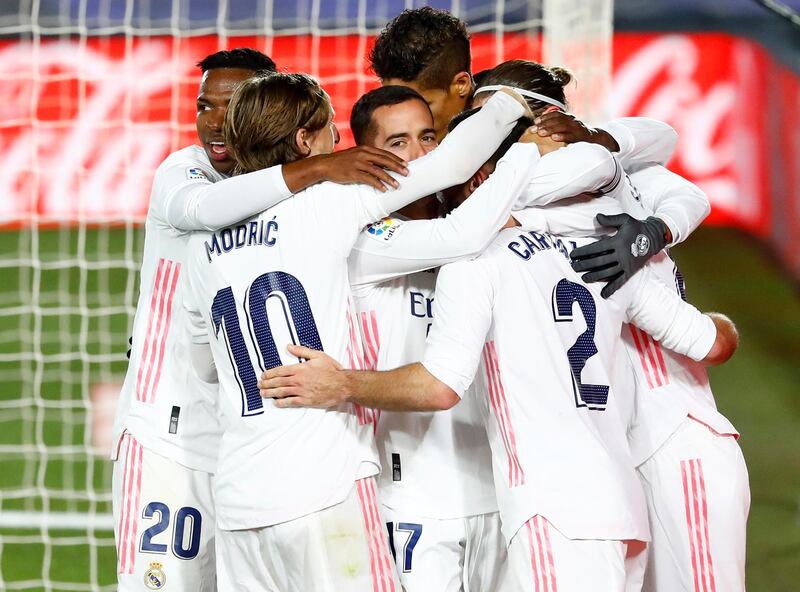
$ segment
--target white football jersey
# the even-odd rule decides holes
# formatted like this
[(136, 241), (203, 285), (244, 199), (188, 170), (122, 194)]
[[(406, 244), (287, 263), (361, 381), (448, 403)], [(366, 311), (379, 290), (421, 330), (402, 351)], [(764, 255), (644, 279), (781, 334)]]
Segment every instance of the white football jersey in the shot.
[[(376, 431), (377, 442), (383, 468), (379, 480), (382, 503), (396, 510), (414, 511), (418, 515), (439, 519), (450, 519), (497, 511), (491, 468), (491, 458), (482, 416), (475, 401), (465, 399), (464, 404), (447, 411), (434, 413), (380, 411)], [(413, 274), (376, 285), (353, 286), (360, 329), (364, 340), (364, 351), (367, 369), (390, 369), (420, 360), (424, 354), (426, 339), (432, 323), (436, 269)]]
[[(424, 272), (380, 282), (386, 278), (455, 261), (466, 256), (475, 256), (485, 248), (508, 219), (509, 211), (523, 193), (526, 203), (548, 203), (580, 192), (617, 186), (622, 171), (610, 152), (599, 146), (580, 142), (539, 158), (535, 144), (515, 144), (498, 164), (496, 169), (472, 196), (444, 219), (407, 221), (396, 214), (369, 227), (361, 235), (350, 257), (350, 273), (368, 369), (391, 369), (423, 358), (426, 336), (432, 322), (435, 274)], [(475, 399), (469, 398), (450, 411), (434, 413), (363, 412), (377, 419), (377, 440), (383, 468), (380, 478), (382, 503), (394, 509), (443, 520), (497, 511), (490, 454), (481, 412)]]
[(297, 343), (324, 351), (347, 367), (354, 367), (353, 358), (361, 358), (360, 345), (354, 330), (346, 263), (353, 242), (365, 224), (384, 215), (377, 197), (325, 183), (306, 190), (249, 221), (211, 234), (198, 232), (190, 239), (188, 270), (191, 293), (185, 300), (195, 323), (195, 343), (210, 342), (220, 387), (219, 410), (223, 430), (214, 489), (219, 525), (227, 530), (261, 527), (293, 519), (343, 501), (357, 480), (378, 473), (379, 467), (371, 425), (360, 418), (351, 404), (331, 409), (277, 409), (271, 400), (262, 400), (257, 385), (261, 370), (296, 362), (286, 351), (286, 344)]
[(567, 537), (579, 539), (647, 540), (649, 536), (646, 506), (626, 440), (626, 426), (616, 411), (617, 395), (612, 382), (622, 344), (620, 333), (623, 323), (630, 320), (646, 328), (666, 345), (700, 360), (709, 352), (717, 333), (712, 322), (656, 280), (648, 269), (642, 271), (608, 301), (600, 297), (601, 284), (584, 285), (569, 264), (568, 251), (589, 240), (574, 240), (516, 228), (502, 231), (489, 248), (474, 261), (454, 263), (440, 269), (434, 311), (436, 321), (431, 330), (423, 363), (432, 374), (461, 395), (474, 380), (484, 410), (493, 459), (495, 485), (506, 539), (510, 541), (522, 523), (540, 513)]
[[(257, 388), (258, 371), (293, 362), (284, 349), (287, 343), (299, 343), (324, 351), (347, 367), (362, 368), (362, 355), (350, 297), (347, 258), (362, 228), (417, 199), (465, 180), (492, 154), (520, 115), (523, 107), (509, 96), (498, 92), (477, 115), (459, 125), (437, 149), (410, 164), (408, 177), (402, 180), (399, 189), (383, 193), (366, 186), (323, 183), (309, 188), (255, 218), (212, 234), (200, 233), (190, 239), (189, 279), (192, 290), (184, 299), (192, 317), (195, 344), (210, 343), (220, 385), (219, 407), (223, 430), (215, 488), (219, 525), (224, 529), (256, 528), (290, 520), (343, 501), (356, 480), (379, 472), (371, 416), (351, 404), (329, 410), (307, 409), (276, 409), (271, 401), (262, 401)], [(202, 346), (192, 354), (201, 372), (205, 372)], [(459, 162), (442, 173), (442, 163)]]
[[(132, 331), (132, 351), (115, 418), (112, 458), (116, 458), (123, 430), (129, 430), (144, 447), (193, 469), (214, 472), (220, 430), (215, 408), (216, 386), (202, 381), (190, 365), (188, 318), (181, 304), (184, 287), (188, 231), (202, 224), (202, 219), (198, 220), (198, 198), (204, 197), (212, 184), (226, 177), (213, 168), (202, 147), (190, 146), (172, 154), (160, 165), (155, 174), (145, 226), (145, 241), (140, 280), (140, 291)], [(263, 209), (271, 198), (278, 202), (290, 195), (283, 181), (280, 167), (274, 167), (250, 177), (260, 186), (255, 196)], [(260, 209), (251, 205), (251, 214)]]
[[(689, 358), (666, 349), (645, 330), (633, 325), (626, 325), (622, 334), (633, 371), (635, 397), (636, 403), (629, 430), (629, 440), (634, 460), (637, 466), (645, 461), (662, 446), (680, 426), (688, 415), (704, 424), (720, 435), (730, 435), (738, 437), (738, 431), (717, 409), (705, 366)], [(683, 279), (674, 262), (665, 251), (650, 260), (649, 265), (656, 276), (685, 300), (685, 289)]]
[[(357, 324), (363, 341), (364, 369), (388, 369), (419, 360), (424, 352), (425, 342), (432, 318), (433, 292), (436, 274), (435, 270), (417, 271), (476, 254), (486, 246), (508, 218), (512, 205), (545, 159), (540, 159), (535, 144), (515, 144), (499, 162), (496, 169), (471, 197), (445, 218), (433, 220), (406, 220), (395, 214), (370, 226), (361, 233), (349, 259), (350, 276), (357, 313)], [(381, 501), (389, 507), (437, 519), (455, 518), (496, 511), (488, 442), (480, 415), (468, 405), (443, 413), (397, 413), (363, 409), (358, 411), (377, 423), (376, 434), (383, 470), (380, 476)], [(553, 165), (571, 158), (566, 151)]]
[[(115, 419), (112, 459), (116, 459), (122, 432), (127, 429), (146, 447), (193, 469), (214, 472), (219, 444), (220, 430), (215, 408), (216, 386), (205, 382), (195, 373), (189, 361), (186, 315), (182, 307), (175, 304), (182, 301), (188, 231), (221, 228), (253, 215), (289, 197), (280, 165), (217, 183), (225, 177), (213, 168), (202, 147), (190, 146), (172, 154), (160, 165), (155, 175), (145, 227), (146, 234), (140, 282), (141, 287), (132, 333), (132, 352)], [(477, 117), (459, 127), (448, 147), (437, 148), (439, 162), (459, 162), (440, 175), (442, 182), (431, 184), (432, 169), (416, 164), (401, 188), (386, 199), (396, 199), (407, 193), (421, 195), (419, 188), (430, 186), (437, 190), (465, 179), (488, 158), (522, 113), (522, 106), (508, 95), (497, 93)]]
[[(680, 425), (688, 414), (721, 434), (739, 435), (733, 425), (717, 410), (705, 367), (684, 356), (667, 350), (640, 328), (629, 326), (621, 332), (626, 348), (625, 356), (631, 363), (630, 373), (619, 373), (619, 379), (626, 382), (625, 390), (635, 394), (634, 403), (626, 413), (629, 419), (629, 440), (634, 460), (638, 466), (659, 448)], [(664, 221), (671, 230), (674, 244), (685, 240), (700, 224), (710, 211), (707, 196), (690, 182), (660, 166), (650, 166), (635, 170), (627, 179), (633, 191), (615, 193), (610, 196), (592, 200), (570, 200), (542, 208), (531, 208), (513, 214), (523, 225), (545, 229), (554, 233), (572, 236), (597, 237), (602, 235), (594, 219), (597, 213), (612, 214), (624, 212), (641, 219), (654, 214)], [(667, 252), (661, 252), (647, 263), (653, 274), (685, 298), (682, 277)]]

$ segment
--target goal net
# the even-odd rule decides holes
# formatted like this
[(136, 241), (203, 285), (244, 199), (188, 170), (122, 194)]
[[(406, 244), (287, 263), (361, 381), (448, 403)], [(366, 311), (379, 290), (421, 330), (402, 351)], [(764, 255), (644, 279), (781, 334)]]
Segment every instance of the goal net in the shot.
[[(194, 98), (199, 78), (194, 63), (215, 50), (250, 45), (270, 54), (282, 69), (305, 71), (319, 78), (334, 100), (345, 145), (350, 141), (346, 120), (355, 98), (377, 83), (366, 69), (364, 56), (376, 31), (401, 10), (423, 4), (393, 0), (226, 1), (156, 0), (5, 0), (0, 6), (0, 134), (6, 151), (4, 171), (0, 178), (0, 485), (0, 590), (115, 590), (115, 550), (110, 512), (110, 426), (126, 363), (127, 338), (136, 304), (144, 218), (152, 173), (167, 153), (194, 142)], [(473, 35), (474, 72), (511, 58), (543, 59), (571, 68), (578, 78), (574, 103), (577, 113), (596, 119), (609, 78), (612, 0), (455, 0), (431, 3), (466, 20)]]

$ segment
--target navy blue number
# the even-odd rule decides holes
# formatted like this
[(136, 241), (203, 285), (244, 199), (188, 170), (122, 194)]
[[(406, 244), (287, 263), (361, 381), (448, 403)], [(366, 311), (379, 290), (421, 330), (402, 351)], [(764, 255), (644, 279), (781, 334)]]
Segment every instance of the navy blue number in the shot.
[(409, 536), (404, 547), (403, 562), (403, 572), (410, 572), (412, 568), (412, 557), (414, 549), (421, 536), (424, 525), (411, 523), (397, 523), (397, 531), (402, 532), (408, 532)]
[(141, 538), (140, 551), (145, 552), (163, 554), (167, 552), (167, 544), (162, 544), (154, 543), (152, 539), (167, 529), (169, 524), (170, 512), (166, 504), (159, 502), (150, 502), (144, 509), (142, 518), (151, 519), (158, 513), (158, 522), (144, 531)]
[[(248, 289), (244, 306), (245, 313), (249, 320), (248, 325), (252, 329), (251, 338), (255, 344), (261, 370), (266, 370), (282, 364), (271, 330), (266, 310), (267, 299), (275, 297), (281, 305), (287, 326), (294, 342), (322, 351), (321, 341), (305, 290), (297, 278), (285, 272), (268, 272), (256, 278)], [(211, 311), (216, 336), (223, 327), (233, 367), (237, 376), (242, 396), (242, 416), (263, 414), (263, 404), (257, 385), (258, 378), (251, 363), (245, 340), (240, 326), (232, 288), (228, 287), (218, 291), (213, 301)]]
[(554, 319), (557, 322), (573, 322), (573, 303), (578, 304), (587, 326), (586, 330), (580, 334), (574, 344), (567, 350), (567, 355), (571, 369), (576, 405), (593, 410), (604, 410), (608, 400), (609, 386), (594, 384), (584, 384), (581, 379), (581, 374), (588, 359), (599, 352), (594, 341), (596, 317), (596, 304), (589, 290), (585, 286), (563, 279), (555, 285), (552, 298)]
[[(199, 552), (202, 523), (202, 518), (198, 509), (191, 507), (181, 507), (175, 515), (174, 530), (172, 544), (173, 553), (179, 558), (187, 560), (192, 559), (197, 556)], [(169, 545), (156, 543), (152, 539), (168, 529), (170, 518), (170, 511), (167, 505), (161, 502), (150, 502), (144, 509), (142, 518), (151, 519), (158, 513), (158, 522), (144, 531), (141, 538), (140, 550), (144, 552), (162, 554), (166, 553)], [(190, 530), (188, 546), (184, 548), (184, 541), (186, 536), (187, 520)]]
[(390, 550), (393, 557), (396, 563), (396, 551), (394, 543), (394, 522), (387, 522), (386, 524), (388, 532), (388, 538)]
[[(173, 543), (173, 551), (176, 556), (185, 560), (190, 560), (197, 556), (199, 551), (202, 522), (202, 518), (200, 513), (196, 508), (190, 507), (181, 507), (175, 516)], [(188, 547), (184, 547), (184, 541), (186, 537), (187, 522), (190, 529)]]
[(263, 404), (258, 390), (256, 373), (252, 367), (246, 344), (240, 327), (236, 308), (236, 304), (231, 286), (218, 291), (213, 301), (211, 310), (215, 333), (218, 338), (220, 328), (223, 327), (232, 364), (235, 370), (243, 400), (242, 407), (242, 415), (245, 416), (263, 413)]

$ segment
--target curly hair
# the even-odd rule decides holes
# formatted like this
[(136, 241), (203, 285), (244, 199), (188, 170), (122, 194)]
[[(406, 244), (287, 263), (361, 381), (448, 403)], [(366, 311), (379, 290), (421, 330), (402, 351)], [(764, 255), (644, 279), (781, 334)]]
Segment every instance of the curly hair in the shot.
[(388, 23), (378, 36), (369, 54), (369, 60), (373, 71), (381, 80), (394, 79), (416, 83), (423, 89), (446, 89), (455, 75), (461, 72), (470, 73), (471, 63), (469, 36), (464, 23), (446, 11), (424, 7), (404, 11)]

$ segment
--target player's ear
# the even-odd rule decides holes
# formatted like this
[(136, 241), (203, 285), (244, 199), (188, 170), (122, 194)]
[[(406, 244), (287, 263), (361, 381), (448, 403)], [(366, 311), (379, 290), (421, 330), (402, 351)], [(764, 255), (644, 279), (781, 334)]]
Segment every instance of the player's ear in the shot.
[(462, 99), (466, 100), (471, 96), (473, 89), (473, 83), (471, 75), (467, 71), (463, 71), (456, 74), (451, 81), (449, 90), (451, 94), (455, 95)]
[(487, 179), (489, 174), (483, 166), (477, 170), (470, 180), (469, 185), (469, 193), (470, 195)]
[(557, 111), (561, 111), (561, 109), (555, 105), (551, 105), (544, 109), (539, 115), (542, 115), (550, 112)]
[(308, 131), (304, 128), (299, 128), (296, 132), (295, 138), (295, 142), (298, 152), (304, 156), (308, 156), (311, 152), (311, 148), (309, 144), (309, 136)]

